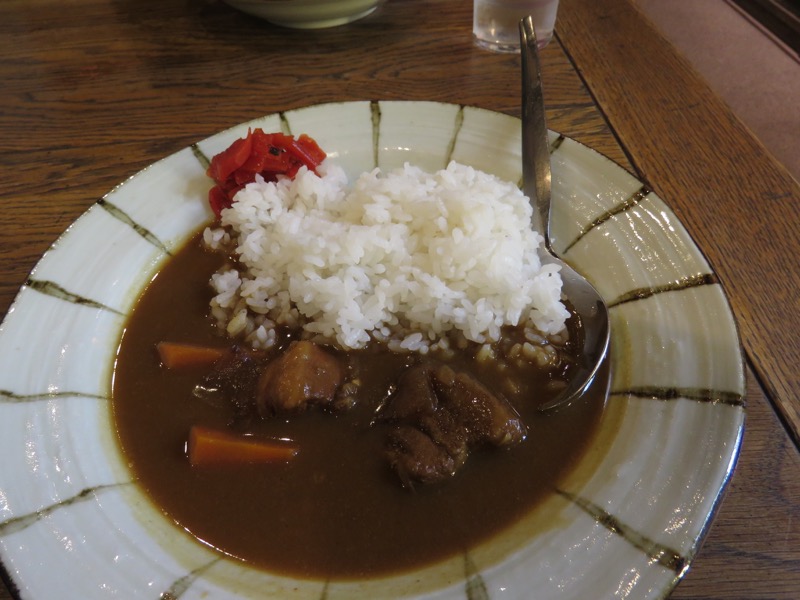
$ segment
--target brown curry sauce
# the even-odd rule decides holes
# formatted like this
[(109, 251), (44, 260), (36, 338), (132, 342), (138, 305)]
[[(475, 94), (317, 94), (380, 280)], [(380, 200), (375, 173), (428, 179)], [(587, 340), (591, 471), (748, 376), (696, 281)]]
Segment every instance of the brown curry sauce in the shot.
[[(209, 545), (260, 568), (289, 575), (335, 579), (363, 578), (404, 571), (436, 562), (480, 543), (531, 511), (581, 456), (593, 435), (604, 406), (607, 372), (604, 368), (585, 399), (564, 411), (547, 415), (536, 412), (536, 405), (549, 399), (545, 392), (532, 401), (526, 393), (511, 401), (530, 432), (520, 445), (473, 452), (464, 468), (447, 481), (405, 489), (385, 462), (386, 430), (373, 424), (375, 410), (408, 362), (408, 356), (373, 350), (356, 353), (362, 384), (355, 409), (335, 414), (316, 410), (249, 423), (254, 433), (294, 440), (301, 450), (288, 464), (191, 468), (186, 456), (186, 441), (192, 424), (224, 428), (231, 422), (231, 410), (198, 400), (191, 392), (205, 374), (202, 369), (164, 372), (154, 347), (163, 339), (226, 347), (230, 345), (207, 316), (211, 290), (206, 282), (224, 262), (224, 256), (204, 250), (199, 234), (168, 262), (142, 295), (127, 325), (119, 349), (113, 381), (113, 414), (121, 445), (136, 478), (157, 505), (181, 527)], [(501, 374), (477, 368), (472, 354), (458, 355), (450, 365), (473, 372), (488, 388), (502, 387)], [(529, 388), (546, 390), (547, 373), (531, 368)]]

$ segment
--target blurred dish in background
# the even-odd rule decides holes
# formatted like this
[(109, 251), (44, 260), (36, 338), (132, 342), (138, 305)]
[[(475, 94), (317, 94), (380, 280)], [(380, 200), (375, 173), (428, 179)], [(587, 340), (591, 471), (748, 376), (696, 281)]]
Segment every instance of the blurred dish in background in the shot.
[(248, 14), (261, 18), (274, 24), (286, 27), (304, 29), (312, 29), (332, 27), (349, 23), (371, 14), (384, 0), (223, 0), (229, 5)]

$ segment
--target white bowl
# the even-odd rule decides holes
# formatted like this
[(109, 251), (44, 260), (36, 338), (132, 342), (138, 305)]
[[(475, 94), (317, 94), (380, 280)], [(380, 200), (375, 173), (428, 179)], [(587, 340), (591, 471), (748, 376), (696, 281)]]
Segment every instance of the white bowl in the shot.
[(480, 546), (416, 571), (363, 580), (343, 581), (302, 580), (262, 571), (211, 550), (180, 529), (137, 486), (116, 440), (111, 413), (110, 382), (121, 332), (139, 294), (163, 262), (213, 216), (207, 202), (206, 161), (252, 128), (310, 134), (352, 178), (377, 166), (392, 170), (407, 161), (429, 170), (443, 168), (451, 159), (517, 182), (521, 177), (520, 120), (477, 108), (431, 102), (365, 101), (312, 106), (274, 114), (228, 129), (151, 165), (107, 194), (74, 223), (37, 264), (0, 327), (0, 440), (0, 566), (18, 597), (27, 599), (76, 598), (87, 600), (175, 598), (236, 600), (422, 598), (427, 600), (607, 598), (664, 599), (685, 573), (701, 542), (736, 463), (744, 425), (744, 370), (736, 323), (720, 282), (674, 212), (642, 183), (608, 159), (573, 140), (550, 133), (553, 167), (553, 242), (557, 251), (593, 282), (609, 304), (612, 321), (612, 380), (608, 405), (590, 447), (571, 472), (532, 513)]
[(277, 25), (294, 28), (308, 29), (332, 27), (345, 24), (370, 15), (384, 0), (225, 0), (226, 3), (241, 11), (263, 19)]

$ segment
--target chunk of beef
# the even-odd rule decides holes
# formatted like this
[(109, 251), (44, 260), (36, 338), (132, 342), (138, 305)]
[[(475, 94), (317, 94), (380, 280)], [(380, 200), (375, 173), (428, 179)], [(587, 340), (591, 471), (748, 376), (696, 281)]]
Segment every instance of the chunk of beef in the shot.
[(263, 417), (281, 413), (298, 412), (306, 409), (310, 404), (329, 405), (336, 400), (337, 393), (345, 378), (345, 370), (339, 359), (313, 342), (307, 341), (298, 341), (292, 343), (282, 355), (267, 365), (258, 382), (256, 399), (259, 413)]
[(418, 365), (406, 369), (400, 376), (397, 386), (397, 390), (380, 409), (381, 419), (394, 421), (407, 420), (415, 420), (427, 414), (432, 414), (438, 406), (438, 400), (433, 385), (430, 368)]
[[(417, 428), (409, 425), (399, 425), (389, 433), (387, 455), (390, 465), (399, 476), (404, 486), (408, 487), (412, 486), (413, 482), (430, 483), (444, 479), (454, 474), (461, 465), (458, 456), (454, 457), (442, 446), (438, 445), (431, 437)], [(464, 460), (467, 455), (462, 454)]]
[(408, 369), (399, 379), (397, 390), (381, 409), (380, 418), (395, 424), (389, 435), (386, 452), (389, 464), (397, 473), (404, 485), (409, 486), (414, 482), (431, 483), (445, 479), (455, 474), (466, 462), (470, 449), (479, 446), (510, 446), (521, 442), (527, 434), (527, 429), (512, 405), (501, 395), (492, 393), (475, 378), (464, 372), (455, 373), (450, 367), (430, 364), (421, 364)]
[(492, 393), (476, 379), (467, 373), (463, 372), (456, 373), (447, 366), (433, 370), (431, 374), (438, 398), (443, 398), (445, 407), (469, 434), (471, 443), (485, 442), (495, 446), (513, 445), (522, 441), (526, 435), (526, 429), (515, 409), (502, 395)]
[(229, 406), (233, 408), (235, 421), (245, 420), (254, 415), (254, 399), (259, 377), (263, 369), (264, 354), (260, 352), (234, 345), (222, 358), (215, 363), (212, 369), (193, 390), (194, 396), (211, 405), (220, 407)]

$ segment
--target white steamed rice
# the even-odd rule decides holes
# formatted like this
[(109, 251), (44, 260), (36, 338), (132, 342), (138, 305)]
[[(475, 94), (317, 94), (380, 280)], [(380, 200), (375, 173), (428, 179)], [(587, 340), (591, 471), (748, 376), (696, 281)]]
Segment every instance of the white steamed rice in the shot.
[(561, 281), (557, 266), (542, 266), (537, 253), (542, 237), (530, 229), (531, 206), (517, 186), (467, 166), (452, 162), (445, 169), (432, 174), (410, 165), (384, 174), (378, 169), (365, 173), (350, 187), (343, 170), (327, 159), (319, 168), (320, 176), (303, 168), (294, 179), (284, 178), (275, 183), (257, 180), (238, 193), (233, 207), (222, 212), (221, 227), (205, 230), (205, 243), (215, 248), (233, 245), (239, 261), (238, 269), (227, 268), (212, 276), (215, 293), (211, 311), (232, 336), (244, 336), (254, 347), (269, 347), (275, 340), (275, 325), (301, 325), (308, 333), (336, 340), (345, 348), (362, 348), (372, 339), (391, 340), (398, 348), (426, 352), (446, 334), (457, 333), (478, 343), (497, 341), (503, 325), (526, 325), (547, 336), (562, 332), (569, 314), (561, 300)]

